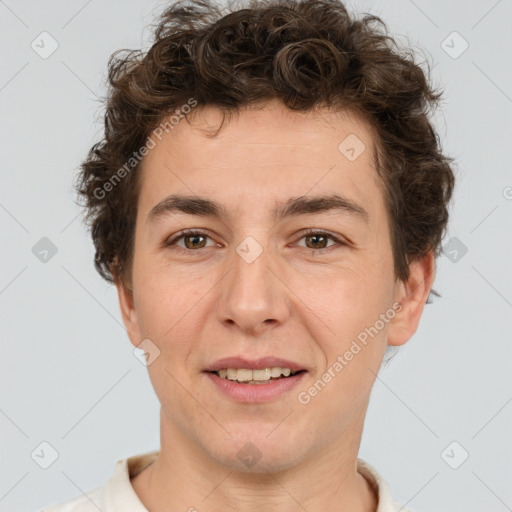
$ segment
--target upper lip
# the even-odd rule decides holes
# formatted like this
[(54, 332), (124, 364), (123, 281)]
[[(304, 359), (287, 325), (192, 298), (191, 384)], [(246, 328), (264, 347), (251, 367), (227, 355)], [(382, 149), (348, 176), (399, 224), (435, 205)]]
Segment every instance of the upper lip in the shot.
[(250, 369), (254, 370), (275, 367), (288, 368), (292, 371), (297, 371), (306, 370), (303, 365), (289, 360), (269, 356), (252, 360), (241, 357), (228, 357), (220, 359), (211, 364), (203, 370), (207, 372), (215, 372), (221, 369), (233, 368), (236, 369)]

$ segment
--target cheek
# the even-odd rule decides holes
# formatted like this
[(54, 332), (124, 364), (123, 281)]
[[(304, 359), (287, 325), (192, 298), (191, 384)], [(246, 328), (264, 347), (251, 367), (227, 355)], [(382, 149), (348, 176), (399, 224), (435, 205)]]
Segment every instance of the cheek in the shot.
[[(365, 258), (364, 263), (348, 265), (329, 275), (327, 279), (323, 277), (314, 282), (304, 281), (302, 291), (297, 294), (305, 299), (309, 316), (317, 327), (312, 333), (323, 356), (325, 367), (318, 369), (322, 374), (330, 369), (330, 374), (324, 377), (333, 381), (326, 385), (329, 389), (324, 396), (330, 396), (338, 405), (332, 404), (333, 411), (353, 400), (362, 400), (369, 391), (374, 379), (372, 372), (377, 373), (385, 350), (389, 323), (394, 316), (391, 299), (393, 288), (393, 281), (391, 271), (391, 263), (383, 258), (379, 259), (376, 254), (371, 258)], [(344, 398), (335, 398), (340, 392)], [(340, 362), (334, 368), (335, 361)]]
[(137, 312), (143, 335), (153, 341), (160, 350), (160, 357), (159, 361), (163, 365), (151, 365), (149, 372), (161, 372), (158, 378), (173, 381), (161, 366), (164, 367), (181, 382), (186, 376), (185, 368), (190, 368), (195, 364), (194, 355), (197, 350), (197, 343), (201, 336), (201, 331), (204, 327), (206, 310), (211, 314), (213, 307), (205, 295), (212, 285), (207, 283), (202, 284), (206, 279), (195, 277), (178, 272), (160, 268), (156, 264), (146, 266), (148, 270), (138, 283), (139, 297)]
[(204, 276), (197, 273), (184, 272), (171, 267), (168, 261), (161, 257), (152, 257), (148, 256), (140, 256), (139, 259), (134, 261), (134, 283), (138, 297), (137, 310), (140, 324), (146, 326), (146, 332), (158, 339), (165, 340), (176, 335), (176, 331), (180, 330), (180, 337), (184, 337), (182, 324), (185, 320), (189, 327), (194, 324), (189, 320), (197, 314), (197, 307), (207, 290), (211, 287)]
[[(354, 276), (350, 279), (346, 278), (331, 284), (328, 300), (324, 300), (324, 307), (322, 318), (329, 327), (324, 336), (316, 336), (315, 340), (323, 356), (325, 367), (319, 368), (311, 391), (317, 395), (311, 400), (313, 409), (325, 417), (330, 417), (334, 423), (343, 411), (350, 415), (359, 411), (366, 403), (386, 349), (387, 332), (389, 328), (389, 321), (394, 317), (388, 313), (390, 305), (386, 299), (385, 287), (376, 290), (375, 283)], [(387, 322), (381, 319), (385, 316)]]
[(339, 343), (348, 341), (354, 337), (366, 327), (373, 325), (390, 306), (389, 297), (392, 297), (393, 283), (386, 266), (380, 266), (365, 259), (364, 264), (351, 264), (333, 271), (307, 279), (303, 276), (289, 287), (297, 291), (297, 296), (305, 298), (304, 303), (311, 310), (311, 315), (316, 316), (321, 320), (322, 330), (328, 339), (332, 339)]

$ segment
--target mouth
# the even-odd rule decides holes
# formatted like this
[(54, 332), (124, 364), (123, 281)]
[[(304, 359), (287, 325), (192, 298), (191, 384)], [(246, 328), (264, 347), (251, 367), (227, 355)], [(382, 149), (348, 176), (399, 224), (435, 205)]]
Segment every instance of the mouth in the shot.
[(304, 378), (308, 371), (305, 365), (286, 359), (270, 356), (254, 359), (249, 359), (243, 356), (221, 358), (203, 369), (204, 375), (208, 377), (210, 382), (221, 395), (239, 403), (247, 403), (260, 404), (277, 400), (297, 387)]
[(227, 368), (203, 372), (220, 395), (228, 398), (233, 401), (240, 403), (253, 404), (261, 404), (271, 402), (280, 399), (295, 389), (307, 374), (307, 370), (296, 370), (292, 372), (290, 368), (276, 367), (270, 367), (255, 370)]
[(293, 377), (296, 375), (307, 372), (304, 370), (291, 370), (290, 368), (280, 367), (269, 367), (261, 369), (229, 368), (225, 368), (214, 371), (207, 372), (215, 375), (218, 377), (235, 383), (249, 385), (264, 385), (273, 382)]

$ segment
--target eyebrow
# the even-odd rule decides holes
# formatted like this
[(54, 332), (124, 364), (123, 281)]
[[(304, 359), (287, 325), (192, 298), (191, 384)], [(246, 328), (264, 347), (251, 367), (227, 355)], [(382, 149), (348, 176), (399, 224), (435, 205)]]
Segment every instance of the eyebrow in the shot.
[[(304, 214), (314, 214), (335, 211), (352, 215), (368, 224), (369, 220), (369, 215), (363, 207), (348, 198), (334, 194), (332, 195), (310, 196), (303, 196), (291, 198), (275, 207), (270, 214), (275, 223), (289, 217)], [(208, 199), (197, 196), (169, 195), (153, 207), (147, 217), (147, 222), (153, 222), (167, 214), (178, 213), (221, 219), (229, 219), (229, 214), (224, 206)]]

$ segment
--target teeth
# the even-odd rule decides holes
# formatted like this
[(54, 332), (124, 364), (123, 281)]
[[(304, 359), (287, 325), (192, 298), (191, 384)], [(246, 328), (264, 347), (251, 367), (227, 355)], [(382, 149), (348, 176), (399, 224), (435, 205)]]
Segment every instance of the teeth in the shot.
[(271, 376), (270, 373), (270, 369), (268, 368), (264, 368), (266, 369), (252, 370), (252, 379), (248, 379), (251, 380), (255, 380), (260, 381), (269, 380)]
[(247, 382), (253, 380), (252, 377), (253, 371), (249, 369), (238, 369), (237, 371), (237, 375), (236, 380), (238, 380), (242, 382)]
[(274, 367), (270, 369), (271, 377), (277, 378), (281, 376), (281, 368), (279, 367)]
[(249, 369), (236, 369), (232, 368), (222, 369), (216, 372), (219, 377), (234, 381), (244, 382), (257, 381), (270, 381), (271, 378), (279, 378), (282, 376), (287, 377), (292, 374), (291, 369), (278, 367), (253, 370)]

